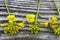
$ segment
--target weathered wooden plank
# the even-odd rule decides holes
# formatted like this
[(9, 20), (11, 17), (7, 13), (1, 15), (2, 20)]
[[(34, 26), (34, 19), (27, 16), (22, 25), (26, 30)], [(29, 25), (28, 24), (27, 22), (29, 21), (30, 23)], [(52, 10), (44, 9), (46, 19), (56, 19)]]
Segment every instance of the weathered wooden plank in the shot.
[[(53, 16), (57, 16), (55, 17), (60, 18), (59, 15), (55, 15), (57, 14), (53, 15), (52, 14), (50, 15), (44, 15), (40, 16), (43, 18), (40, 19), (44, 18), (42, 19), (47, 19), (52, 17)], [(26, 14), (28, 13), (22, 13), (24, 14), (20, 13), (12, 13), (10, 14), (15, 14), (17, 18), (18, 17), (26, 18)], [(6, 12), (0, 12), (0, 16), (3, 17), (5, 17), (9, 14)], [(34, 14), (34, 13), (33, 12), (33, 14)]]
[[(27, 14), (27, 13), (31, 14), (35, 14), (37, 13), (27, 12), (20, 12), (22, 11), (18, 12), (12, 12), (11, 10), (11, 14), (13, 14), (23, 16)], [(46, 12), (48, 13), (41, 13), (43, 17), (43, 15), (56, 15), (57, 17), (58, 13), (57, 12), (55, 13), (56, 12), (52, 13), (50, 10), (51, 13)], [(6, 11), (2, 10), (0, 11), (0, 15), (4, 15), (2, 14), (7, 15), (8, 13)]]
[[(16, 17), (16, 20), (19, 21), (26, 21), (28, 19), (20, 17)], [(47, 19), (37, 19), (38, 22), (51, 22)], [(0, 17), (0, 22), (3, 21), (1, 22), (6, 21), (8, 20), (7, 17)], [(56, 21), (59, 22), (60, 22), (60, 20)]]
[[(37, 0), (7, 0), (7, 2), (9, 9), (11, 11), (11, 13), (14, 13), (16, 16), (17, 21), (25, 21), (25, 20), (28, 20), (25, 18), (25, 16), (27, 13), (33, 13), (33, 14), (36, 14), (36, 10), (37, 10), (37, 3), (39, 2)], [(32, 37), (32, 38), (39, 38), (39, 40), (41, 39), (44, 39), (44, 40), (59, 40), (59, 37), (53, 35), (53, 34), (49, 28), (42, 27), (44, 29), (41, 31), (41, 33), (38, 34), (38, 35), (31, 35), (31, 34), (29, 34), (29, 32), (25, 30), (28, 30), (28, 28), (24, 28), (20, 30), (24, 30), (22, 32), (18, 33), (17, 35), (13, 36), (12, 35), (11, 36), (7, 34), (3, 34), (0, 36), (0, 39), (9, 39), (9, 38), (13, 38), (14, 39), (14, 37), (16, 38), (20, 38), (20, 39), (24, 37), (29, 37), (29, 38)], [(41, 7), (40, 11), (42, 15), (42, 18), (40, 19), (38, 18), (38, 22), (49, 22), (49, 20), (48, 20), (49, 17), (52, 17), (54, 14), (56, 17), (59, 18), (58, 14), (54, 5), (53, 0), (42, 0)], [(0, 23), (4, 23), (4, 21), (7, 21), (8, 20), (6, 16), (8, 15), (6, 11), (6, 9), (3, 2), (4, 0), (0, 0), (0, 9), (1, 11), (0, 11)], [(2, 31), (3, 30), (3, 28), (0, 28), (0, 31)], [(59, 4), (60, 0), (57, 0), (58, 3)], [(57, 21), (60, 22), (60, 20)], [(28, 24), (26, 26), (28, 26)], [(35, 39), (38, 40), (38, 39)], [(15, 11), (16, 11), (16, 12)], [(50, 32), (51, 32), (51, 33)], [(15, 36), (16, 36), (16, 37)], [(15, 40), (16, 40), (16, 39)], [(23, 40), (23, 39), (22, 39)], [(26, 39), (25, 39), (26, 40)], [(30, 39), (31, 40), (31, 39)]]
[[(12, 11), (20, 12), (18, 11), (22, 12), (20, 11), (25, 12), (29, 13), (28, 12), (36, 13), (36, 10), (32, 10), (22, 9), (10, 8), (8, 8)], [(55, 10), (52, 11), (48, 11), (50, 10), (46, 11), (47, 10), (43, 11), (40, 10), (41, 13), (57, 13), (57, 11), (53, 11)], [(0, 10), (5, 10), (3, 6), (1, 9), (0, 7)]]
[[(20, 18), (16, 17), (16, 20), (19, 21), (26, 21), (28, 19), (24, 18), (22, 18), (18, 17)], [(43, 21), (41, 22), (48, 22), (46, 21), (50, 22), (48, 20), (44, 19), (38, 19), (39, 22)], [(5, 17), (0, 17), (0, 21), (9, 20)]]
[[(37, 10), (37, 8), (35, 7), (20, 7), (22, 6), (18, 7), (14, 7), (12, 6), (10, 7), (9, 5), (9, 8), (19, 9), (23, 9), (32, 10)], [(56, 12), (56, 9), (54, 8), (49, 9), (51, 8), (40, 8), (41, 12), (42, 10), (45, 11), (51, 11), (55, 10)], [(0, 7), (0, 9), (7, 9), (4, 7)]]
[[(8, 1), (12, 1), (10, 2), (15, 1), (19, 2), (24, 1), (22, 2), (27, 1), (33, 1), (33, 2), (38, 0), (6, 0)], [(42, 2), (52, 2), (54, 0), (42, 0)], [(60, 2), (60, 0), (57, 0), (57, 2)], [(4, 1), (5, 0), (0, 0), (0, 1)]]
[[(23, 6), (34, 6), (37, 7), (37, 4), (38, 2), (36, 1), (36, 2), (30, 2), (30, 1), (27, 2), (27, 1), (25, 2), (25, 1), (24, 2), (22, 1), (22, 2), (17, 2), (17, 3), (16, 2), (8, 2), (8, 4), (12, 4), (12, 5), (20, 5), (20, 6), (23, 5)], [(45, 4), (46, 7), (46, 3), (48, 5), (50, 4), (53, 5), (53, 2), (43, 2), (41, 4)], [(37, 3), (36, 2), (37, 2)], [(26, 5), (25, 5), (26, 4)]]
[[(43, 39), (47, 40), (50, 39), (50, 40), (53, 39), (58, 39), (54, 37), (56, 36), (54, 36), (46, 33), (44, 35), (44, 32), (42, 36), (42, 34), (38, 35), (26, 34), (21, 35), (23, 34), (12, 35), (14, 36), (10, 35), (11, 36), (4, 34), (6, 35), (2, 34), (2, 36), (0, 38), (2, 39), (6, 39), (17, 38), (27, 37), (30, 38), (28, 37), (37, 38), (44, 40)], [(8, 36), (8, 37), (7, 38), (7, 36)], [(26, 39), (25, 38), (25, 40), (26, 40)], [(30, 40), (31, 39), (29, 39), (29, 40)], [(38, 40), (39, 39), (37, 39), (37, 40)]]

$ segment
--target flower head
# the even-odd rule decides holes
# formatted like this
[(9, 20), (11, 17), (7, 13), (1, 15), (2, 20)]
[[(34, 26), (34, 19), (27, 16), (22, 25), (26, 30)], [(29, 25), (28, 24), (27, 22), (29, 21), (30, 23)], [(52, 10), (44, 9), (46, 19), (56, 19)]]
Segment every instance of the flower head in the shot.
[(10, 24), (11, 23), (16, 23), (16, 20), (8, 20)]
[(48, 22), (44, 22), (39, 24), (46, 26), (47, 27), (48, 26)]
[(9, 15), (7, 16), (9, 23), (14, 23), (12, 22), (17, 21), (15, 19), (15, 15)]
[(4, 29), (4, 33), (8, 33), (9, 29), (9, 27), (5, 27)]
[(29, 29), (32, 34), (38, 34), (39, 30), (40, 32), (41, 30), (42, 29), (36, 26), (31, 26)]
[(60, 27), (58, 28), (54, 31), (55, 35), (60, 36)]
[(12, 34), (16, 34), (17, 31), (18, 33), (18, 26), (9, 26), (4, 28), (4, 33)]
[(57, 19), (54, 15), (52, 18), (49, 18), (50, 22), (53, 24), (57, 23)]
[(23, 23), (25, 22), (22, 22), (17, 24), (21, 27), (18, 28), (23, 28), (25, 24)]
[(9, 25), (6, 23), (2, 24), (0, 24), (0, 26), (1, 26), (5, 27)]
[(28, 23), (32, 23), (36, 20), (32, 19), (28, 19), (28, 21), (27, 19)]
[(30, 19), (34, 19), (35, 17), (35, 15), (33, 14), (28, 14), (27, 13), (26, 18)]
[(54, 31), (57, 27), (57, 25), (50, 25), (51, 29)]
[(26, 16), (27, 20), (29, 23), (33, 23), (35, 20), (35, 15), (33, 14), (27, 14)]
[(14, 20), (15, 19), (15, 15), (9, 15), (7, 16), (8, 20)]

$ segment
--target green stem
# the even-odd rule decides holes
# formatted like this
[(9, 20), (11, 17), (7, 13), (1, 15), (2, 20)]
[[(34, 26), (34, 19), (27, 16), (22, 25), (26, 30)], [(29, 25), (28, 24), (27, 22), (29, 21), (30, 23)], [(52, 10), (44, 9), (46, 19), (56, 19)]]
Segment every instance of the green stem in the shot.
[(7, 6), (6, 1), (7, 0), (4, 0), (4, 3), (6, 7), (8, 13), (10, 16), (10, 12)]
[(59, 14), (60, 16), (60, 9), (59, 9), (57, 4), (56, 1), (57, 0), (54, 0), (54, 3), (57, 9), (57, 11)]
[(36, 19), (35, 24), (37, 22), (38, 16), (40, 12), (40, 8), (41, 0), (39, 0), (38, 4), (38, 8), (36, 16)]

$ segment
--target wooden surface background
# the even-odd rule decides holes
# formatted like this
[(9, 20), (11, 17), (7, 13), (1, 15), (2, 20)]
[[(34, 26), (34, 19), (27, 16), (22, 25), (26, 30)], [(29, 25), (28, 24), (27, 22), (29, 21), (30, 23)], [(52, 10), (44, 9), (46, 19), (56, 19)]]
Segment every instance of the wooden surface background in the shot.
[[(35, 34), (35, 35), (29, 33), (28, 28), (29, 28), (27, 22), (25, 26), (26, 26), (26, 27), (20, 30), (23, 30), (21, 31), (15, 35), (11, 35), (5, 34), (3, 33), (3, 29), (4, 28), (0, 27), (0, 40), (6, 40), (4, 39), (9, 40), (7, 39), (14, 40), (60, 40), (60, 37), (54, 35), (51, 29), (49, 28), (47, 28), (43, 26), (39, 25), (42, 29), (43, 27), (43, 29), (39, 34)], [(17, 22), (26, 20), (25, 16), (27, 13), (32, 14), (30, 13), (35, 14), (36, 14), (37, 7), (38, 1), (39, 0), (7, 0), (7, 2), (10, 12), (16, 15), (16, 20), (17, 20), (19, 21)], [(54, 15), (58, 18), (59, 18), (58, 22), (60, 22), (60, 18), (59, 17), (55, 6), (53, 0), (42, 0), (40, 11), (42, 15), (42, 16), (41, 20), (40, 18), (36, 19), (40, 22), (49, 22), (48, 18), (54, 16)], [(6, 9), (4, 5), (4, 0), (0, 0), (0, 23), (6, 23), (7, 22), (7, 18), (6, 18), (8, 14), (6, 11)], [(58, 5), (59, 7), (60, 5), (60, 0), (56, 0), (56, 1)], [(16, 38), (20, 38), (21, 39), (16, 39)]]

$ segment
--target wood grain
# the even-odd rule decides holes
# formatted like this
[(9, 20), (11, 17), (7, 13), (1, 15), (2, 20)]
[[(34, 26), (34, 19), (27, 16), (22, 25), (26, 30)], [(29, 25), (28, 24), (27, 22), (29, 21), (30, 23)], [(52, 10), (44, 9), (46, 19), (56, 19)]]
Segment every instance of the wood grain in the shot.
[[(29, 33), (28, 28), (29, 27), (28, 24), (26, 23), (26, 25), (25, 25), (26, 27), (22, 29), (21, 29), (21, 31), (15, 35), (4, 34), (3, 32), (4, 29), (2, 27), (0, 27), (0, 38), (1, 40), (5, 40), (6, 39), (7, 40), (7, 39), (11, 39), (14, 40), (14, 38), (20, 38), (21, 40), (24, 40), (25, 39), (25, 40), (30, 40), (29, 38), (31, 37), (31, 40), (35, 40), (36, 38), (37, 40), (60, 40), (60, 37), (56, 36), (53, 34), (52, 30), (49, 29), (49, 27), (47, 28), (46, 27), (43, 27), (41, 26), (41, 28), (43, 28), (43, 30), (39, 34), (35, 35)], [(23, 21), (26, 20), (26, 18), (25, 15), (29, 13), (30, 14), (31, 13), (32, 14), (32, 13), (36, 15), (36, 11), (37, 11), (37, 4), (38, 4), (38, 0), (7, 0), (7, 4), (11, 13), (11, 14), (15, 14), (16, 16), (17, 21)], [(59, 19), (58, 22), (60, 22), (60, 18), (57, 12), (57, 10), (56, 10), (53, 0), (42, 0), (42, 3), (41, 4), (40, 12), (42, 14), (42, 18), (40, 19), (40, 17), (37, 19), (38, 20), (38, 22), (49, 22), (49, 20), (48, 19), (49, 17), (56, 16)], [(0, 0), (0, 25), (1, 23), (7, 23), (7, 21), (8, 19), (6, 18), (8, 14), (4, 5), (4, 0)], [(60, 0), (56, 0), (56, 1), (59, 7), (60, 7)], [(24, 36), (25, 38), (23, 38)], [(18, 40), (18, 39), (15, 39)], [(35, 38), (33, 39), (33, 38)], [(26, 38), (26, 39), (25, 38)], [(38, 38), (38, 39), (37, 38)]]

